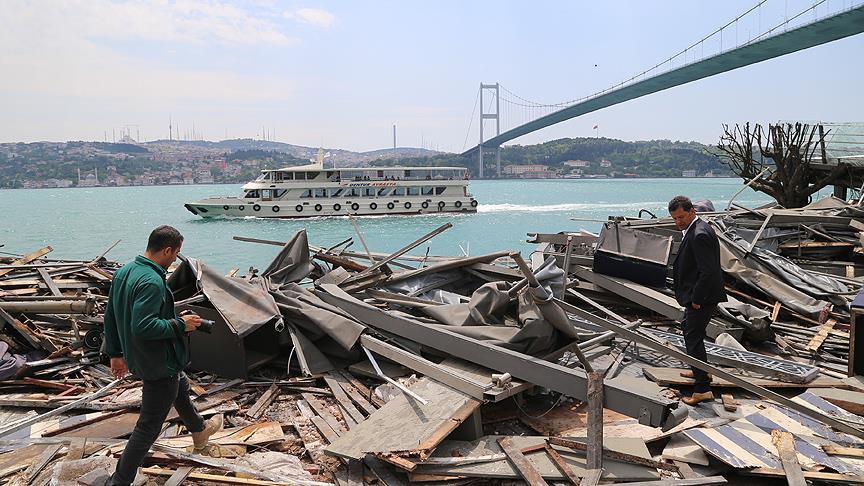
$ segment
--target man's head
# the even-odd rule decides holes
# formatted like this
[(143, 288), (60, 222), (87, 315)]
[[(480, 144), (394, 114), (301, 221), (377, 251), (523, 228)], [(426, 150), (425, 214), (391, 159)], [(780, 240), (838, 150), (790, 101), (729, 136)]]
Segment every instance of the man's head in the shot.
[(691, 201), (687, 196), (680, 195), (673, 198), (668, 205), (668, 210), (676, 225), (679, 230), (684, 231), (687, 229), (696, 217), (696, 211)]
[(171, 226), (163, 225), (153, 230), (149, 237), (145, 257), (156, 263), (167, 270), (175, 260), (180, 251), (184, 239), (180, 232)]

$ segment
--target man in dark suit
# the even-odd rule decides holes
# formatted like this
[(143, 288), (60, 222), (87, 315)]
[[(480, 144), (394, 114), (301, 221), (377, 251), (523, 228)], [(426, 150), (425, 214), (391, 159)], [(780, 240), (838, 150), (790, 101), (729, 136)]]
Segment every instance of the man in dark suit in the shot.
[[(702, 361), (708, 361), (704, 343), (707, 326), (718, 303), (726, 300), (719, 253), (719, 241), (711, 225), (699, 218), (690, 199), (684, 196), (677, 196), (669, 202), (668, 209), (677, 227), (684, 235), (674, 263), (674, 287), (677, 302), (685, 308), (685, 317), (682, 323), (687, 354)], [(690, 406), (701, 402), (713, 400), (714, 396), (710, 389), (710, 376), (703, 371), (691, 366), (692, 373), (681, 373), (695, 379), (694, 392), (691, 397), (686, 397), (681, 400)]]

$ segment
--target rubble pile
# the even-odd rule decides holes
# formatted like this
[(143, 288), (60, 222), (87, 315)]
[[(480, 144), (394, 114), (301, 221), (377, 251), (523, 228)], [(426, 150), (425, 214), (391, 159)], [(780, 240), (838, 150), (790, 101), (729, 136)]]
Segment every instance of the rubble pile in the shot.
[[(191, 332), (189, 377), (197, 408), (205, 417), (222, 413), (226, 425), (205, 455), (191, 453), (191, 436), (173, 414), (140, 471), (142, 483), (299, 484), (461, 484), (509, 481), (536, 484), (769, 484), (778, 478), (864, 484), (864, 380), (864, 347), (856, 357), (855, 298), (861, 288), (864, 211), (841, 201), (827, 198), (799, 211), (767, 207), (702, 213), (718, 233), (729, 302), (722, 303), (710, 325), (707, 364), (686, 356), (679, 328), (683, 313), (667, 285), (681, 235), (670, 219), (609, 218), (598, 235), (586, 231), (531, 235), (538, 249), (528, 258), (509, 250), (474, 256), (418, 256), (422, 244), (451, 227), (446, 223), (389, 254), (369, 251), (360, 233), (329, 248), (310, 245), (303, 230), (285, 242), (236, 237), (240, 241), (274, 246), (278, 253), (266, 269), (222, 274), (196, 258), (183, 257), (167, 278), (179, 311), (190, 310), (217, 323), (211, 333)], [(101, 314), (115, 264), (100, 257), (88, 263), (47, 259), (50, 248), (0, 261), (0, 484), (89, 484), (112, 468), (137, 420), (141, 382), (113, 379), (99, 354)], [(690, 407), (676, 400), (693, 382), (681, 374), (692, 365), (710, 372), (718, 400)]]

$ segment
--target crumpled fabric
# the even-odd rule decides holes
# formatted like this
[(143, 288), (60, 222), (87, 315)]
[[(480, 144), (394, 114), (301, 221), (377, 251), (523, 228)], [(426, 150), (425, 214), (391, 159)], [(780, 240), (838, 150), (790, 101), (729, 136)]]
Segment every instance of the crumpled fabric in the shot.
[(16, 354), (9, 352), (9, 344), (0, 340), (0, 380), (4, 380), (12, 378), (16, 376), (19, 370), (23, 368), (26, 361), (25, 356)]

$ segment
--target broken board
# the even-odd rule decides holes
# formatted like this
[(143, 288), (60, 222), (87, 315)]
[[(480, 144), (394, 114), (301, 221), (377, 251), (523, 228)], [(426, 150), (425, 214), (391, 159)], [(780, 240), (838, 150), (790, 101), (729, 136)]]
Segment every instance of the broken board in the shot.
[(424, 376), (408, 388), (413, 392), (429, 402), (425, 405), (414, 399), (401, 394), (390, 401), (325, 449), (326, 454), (349, 459), (362, 459), (368, 453), (395, 453), (406, 452), (425, 457), (452, 431), (479, 408), (480, 402), (460, 392)]
[[(498, 460), (481, 463), (446, 466), (417, 466), (416, 473), (433, 474), (451, 477), (455, 476), (492, 478), (499, 479), (514, 479), (521, 478), (518, 472), (506, 458)], [(443, 441), (434, 453), (433, 457), (461, 457), (466, 458), (501, 454), (502, 450), (497, 442), (498, 436), (487, 436), (471, 442), (453, 441)], [(620, 462), (604, 458), (602, 479), (627, 480), (652, 480), (661, 478), (657, 470), (645, 466)], [(525, 454), (526, 458), (545, 480), (563, 481), (567, 480), (545, 452), (544, 447), (535, 453)], [(642, 439), (604, 438), (604, 447), (609, 450), (631, 454), (648, 459), (652, 458)], [(584, 477), (586, 473), (586, 459), (584, 453), (579, 453), (567, 448), (553, 446), (576, 476)], [(540, 436), (512, 436), (513, 445), (520, 450), (545, 443), (546, 437)]]

